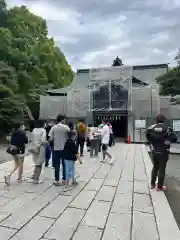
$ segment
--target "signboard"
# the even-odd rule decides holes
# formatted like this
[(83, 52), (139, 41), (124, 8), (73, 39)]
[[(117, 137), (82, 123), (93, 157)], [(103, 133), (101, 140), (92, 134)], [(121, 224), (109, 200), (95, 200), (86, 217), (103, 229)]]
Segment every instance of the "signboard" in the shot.
[(145, 129), (146, 127), (146, 120), (135, 120), (135, 129)]
[(173, 130), (179, 132), (180, 132), (180, 120), (173, 120)]
[(105, 80), (117, 80), (121, 79), (122, 80), (120, 81), (125, 80), (130, 77), (131, 80), (132, 76), (132, 72), (133, 68), (128, 66), (124, 66), (120, 67), (110, 67), (98, 68), (94, 68), (90, 69), (90, 81)]

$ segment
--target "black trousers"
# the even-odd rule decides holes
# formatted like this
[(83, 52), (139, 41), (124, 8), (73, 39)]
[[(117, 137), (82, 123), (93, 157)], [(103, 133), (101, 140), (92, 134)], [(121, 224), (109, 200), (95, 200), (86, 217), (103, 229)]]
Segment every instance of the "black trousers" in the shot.
[(168, 161), (169, 156), (169, 152), (167, 151), (157, 152), (153, 151), (152, 153), (152, 157), (153, 167), (151, 175), (151, 184), (154, 185), (158, 176), (158, 188), (161, 188), (163, 186), (165, 175), (166, 166)]
[(84, 146), (85, 140), (85, 138), (81, 137), (78, 136), (76, 141), (77, 151), (79, 150), (79, 146), (80, 148), (80, 155), (83, 155)]
[(90, 149), (90, 156), (92, 157), (94, 153), (96, 157), (97, 155), (98, 157), (99, 147), (99, 139), (93, 139), (91, 140)]
[(62, 180), (66, 180), (65, 171), (65, 165), (63, 155), (63, 151), (61, 150), (54, 150), (53, 153), (52, 157), (53, 157), (54, 172), (55, 174), (55, 181), (59, 181), (60, 163), (61, 165), (62, 163)]
[(101, 145), (101, 139), (99, 142), (99, 152), (101, 152), (101, 147), (102, 143)]
[(87, 147), (90, 147), (91, 143), (89, 138), (87, 138), (86, 143)]

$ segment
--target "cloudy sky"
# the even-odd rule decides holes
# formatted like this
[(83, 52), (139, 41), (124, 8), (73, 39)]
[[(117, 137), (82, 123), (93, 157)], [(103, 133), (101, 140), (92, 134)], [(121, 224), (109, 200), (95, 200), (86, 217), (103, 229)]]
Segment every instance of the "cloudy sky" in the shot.
[(54, 37), (56, 43), (61, 49), (74, 69), (107, 66), (111, 65), (114, 58), (118, 55), (122, 60), (124, 64), (130, 65), (168, 63), (175, 64), (174, 59), (175, 54), (180, 46), (180, 20), (179, 16), (180, 8), (180, 0), (102, 0), (48, 0), (7, 0), (8, 6), (21, 5), (27, 5), (30, 11), (46, 19), (49, 31), (49, 35)]

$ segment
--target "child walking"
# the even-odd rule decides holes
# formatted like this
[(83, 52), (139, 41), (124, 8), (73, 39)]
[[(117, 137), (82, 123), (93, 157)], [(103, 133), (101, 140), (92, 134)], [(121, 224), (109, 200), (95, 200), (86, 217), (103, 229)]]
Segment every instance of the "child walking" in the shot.
[(76, 132), (74, 131), (70, 131), (68, 134), (68, 138), (65, 144), (64, 149), (64, 156), (65, 168), (66, 176), (65, 185), (73, 185), (74, 181), (75, 169), (75, 162), (78, 158), (80, 164), (82, 164), (82, 160), (81, 160), (77, 150), (76, 143), (75, 145)]

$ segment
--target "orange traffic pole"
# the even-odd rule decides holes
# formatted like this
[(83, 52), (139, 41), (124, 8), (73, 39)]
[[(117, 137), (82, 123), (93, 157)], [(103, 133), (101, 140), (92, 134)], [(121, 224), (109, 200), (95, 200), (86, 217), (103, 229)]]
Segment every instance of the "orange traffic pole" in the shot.
[(132, 136), (128, 135), (128, 140), (127, 138), (128, 142), (127, 140), (128, 144), (131, 144), (131, 137)]

